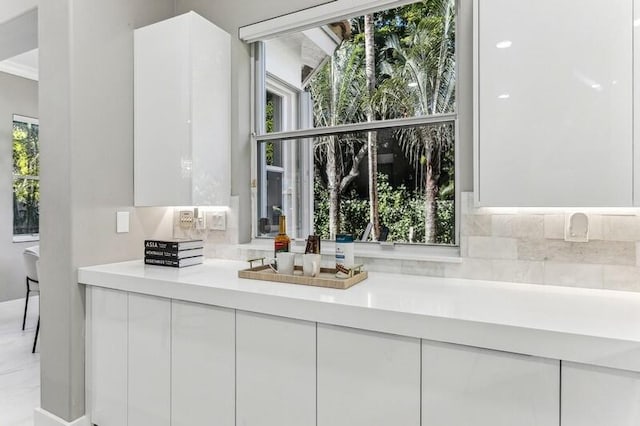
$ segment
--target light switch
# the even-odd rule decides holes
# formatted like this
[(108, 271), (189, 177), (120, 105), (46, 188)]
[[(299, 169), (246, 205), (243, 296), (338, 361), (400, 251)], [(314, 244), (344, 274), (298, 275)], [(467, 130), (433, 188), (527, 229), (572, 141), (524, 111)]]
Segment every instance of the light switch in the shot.
[(119, 233), (128, 233), (129, 231), (129, 212), (125, 211), (120, 211), (116, 213), (116, 232)]
[(207, 222), (210, 230), (215, 230), (222, 231), (226, 230), (226, 213), (223, 211), (212, 212), (208, 213)]

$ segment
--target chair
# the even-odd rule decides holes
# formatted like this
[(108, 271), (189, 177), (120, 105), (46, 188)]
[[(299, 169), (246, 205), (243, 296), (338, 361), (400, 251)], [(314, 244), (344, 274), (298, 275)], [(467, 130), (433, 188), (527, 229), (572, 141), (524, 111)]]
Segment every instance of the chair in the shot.
[[(32, 349), (32, 354), (35, 353), (38, 337), (40, 325), (40, 315), (39, 313), (38, 319), (37, 326)], [(38, 277), (39, 275), (39, 258), (36, 262), (36, 270)]]
[(35, 292), (39, 293), (39, 282), (37, 266), (36, 264), (39, 259), (39, 246), (35, 246), (24, 249), (23, 255), (26, 275), (26, 289), (27, 287), (24, 313), (23, 318), (22, 330), (26, 329), (25, 328), (27, 311), (30, 293)]

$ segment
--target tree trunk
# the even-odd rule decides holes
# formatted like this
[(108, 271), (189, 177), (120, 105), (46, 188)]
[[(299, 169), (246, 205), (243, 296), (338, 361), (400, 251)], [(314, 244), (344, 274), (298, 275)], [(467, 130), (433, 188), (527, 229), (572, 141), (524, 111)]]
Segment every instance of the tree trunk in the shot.
[(425, 242), (431, 244), (436, 244), (436, 228), (437, 206), (436, 202), (438, 191), (438, 187), (436, 174), (434, 171), (433, 157), (432, 153), (428, 153), (426, 162), (425, 185)]
[(329, 202), (329, 237), (331, 240), (335, 240), (335, 235), (339, 233), (340, 227), (340, 176), (338, 176), (337, 157), (337, 146), (338, 141), (336, 136), (330, 136), (327, 147), (327, 156), (326, 171), (328, 180)]
[[(368, 150), (369, 192), (370, 208), (369, 217), (373, 227), (372, 240), (377, 241), (380, 236), (379, 207), (377, 185), (377, 133), (371, 130), (368, 134), (367, 146)], [(376, 85), (375, 68), (375, 55), (374, 32), (373, 15), (369, 14), (364, 16), (365, 52), (365, 66), (369, 99), (367, 111), (367, 121), (370, 122), (375, 119), (372, 100)]]

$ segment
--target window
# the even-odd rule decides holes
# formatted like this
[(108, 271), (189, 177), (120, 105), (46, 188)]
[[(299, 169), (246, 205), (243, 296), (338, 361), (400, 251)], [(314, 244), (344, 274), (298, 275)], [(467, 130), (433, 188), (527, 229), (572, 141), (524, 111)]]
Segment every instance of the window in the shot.
[(334, 239), (337, 233), (351, 233), (361, 241), (386, 241), (435, 245), (457, 245), (455, 208), (456, 84), (455, 36), (456, 9), (455, 0), (439, 0), (413, 3), (265, 39), (254, 44), (256, 87), (257, 199), (256, 236), (272, 236), (276, 231), (279, 215), (287, 215), (288, 234), (299, 239), (315, 233), (326, 239)]
[(25, 236), (36, 236), (39, 232), (39, 136), (39, 128), (37, 119), (14, 115), (13, 120), (13, 227), (14, 241), (25, 240)]

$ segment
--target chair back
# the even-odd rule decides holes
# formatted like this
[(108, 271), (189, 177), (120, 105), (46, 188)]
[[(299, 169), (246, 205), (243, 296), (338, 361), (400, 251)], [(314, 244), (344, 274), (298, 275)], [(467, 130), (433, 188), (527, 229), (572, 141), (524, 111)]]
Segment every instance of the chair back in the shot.
[(26, 249), (23, 253), (25, 268), (26, 276), (30, 279), (34, 281), (39, 281), (38, 276), (38, 268), (36, 267), (36, 263), (39, 259), (39, 256), (33, 250)]

